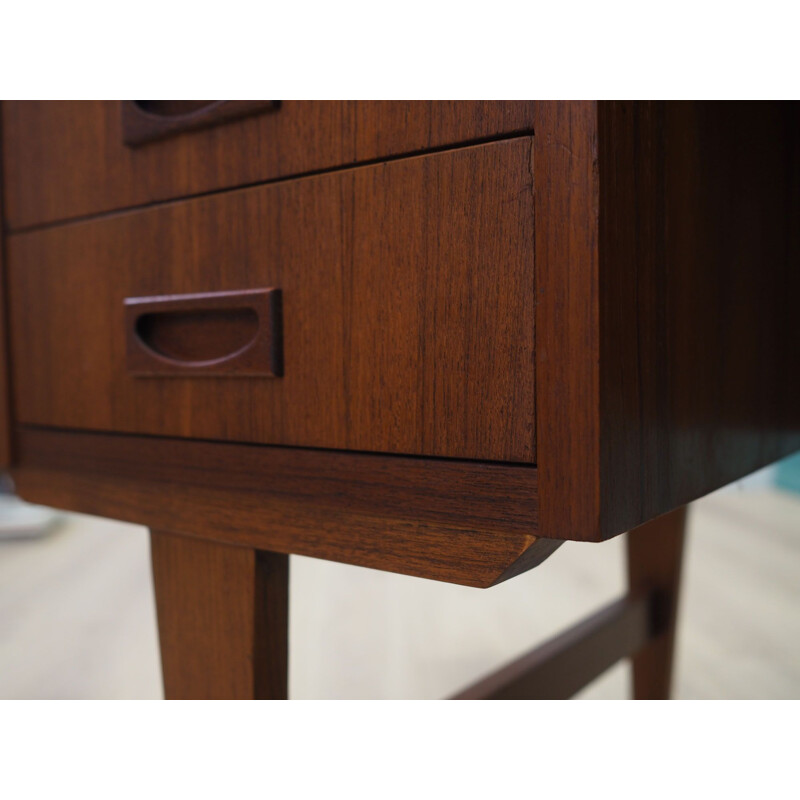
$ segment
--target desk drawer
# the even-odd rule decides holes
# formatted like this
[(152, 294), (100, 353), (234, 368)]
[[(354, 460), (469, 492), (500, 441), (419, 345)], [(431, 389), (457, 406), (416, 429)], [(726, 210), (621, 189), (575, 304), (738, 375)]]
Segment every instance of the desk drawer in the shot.
[[(119, 101), (63, 102), (42, 101), (2, 102), (3, 158), (7, 223), (11, 230), (251, 184), (478, 140), (533, 130), (536, 104), (530, 102), (312, 101), (282, 101), (277, 107), (232, 105), (200, 108), (181, 114), (181, 107), (156, 108), (125, 125), (124, 108)], [(138, 135), (159, 137), (143, 143), (135, 142)]]
[[(532, 138), (522, 138), (283, 182), (8, 237), (8, 275), (17, 420), (24, 424), (234, 441), (535, 463), (533, 212)], [(282, 364), (277, 369), (151, 374), (132, 368), (126, 348), (126, 298), (250, 291), (268, 288), (279, 289), (282, 300)]]

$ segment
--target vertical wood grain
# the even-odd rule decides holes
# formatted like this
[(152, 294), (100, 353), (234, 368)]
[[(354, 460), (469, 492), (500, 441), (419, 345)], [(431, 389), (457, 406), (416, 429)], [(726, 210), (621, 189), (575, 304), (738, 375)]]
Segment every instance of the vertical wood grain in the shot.
[(600, 460), (598, 247), (597, 160), (596, 103), (541, 103), (541, 122), (534, 138), (536, 181), (535, 217), (537, 325), (536, 353), (537, 457), (540, 497), (540, 528), (544, 536), (565, 539), (596, 538), (600, 525), (599, 464)]
[[(58, 427), (296, 446), (530, 463), (536, 463), (534, 360), (534, 202), (530, 136), (522, 138), (274, 184), (9, 237), (9, 284), (13, 298), (11, 320), (17, 380), (14, 385), (21, 422)], [(282, 291), (283, 375), (280, 379), (139, 378), (126, 371), (125, 297), (231, 291), (274, 286)]]
[[(322, 104), (288, 105), (270, 119), (284, 119), (274, 131), (287, 150), (262, 156), (270, 179), (295, 173), (301, 164), (332, 165), (451, 143), (470, 132), (494, 136), (534, 122), (534, 134), (485, 145), (266, 185), (7, 237), (15, 407), (22, 423), (39, 426), (537, 464), (540, 496), (540, 536), (556, 539), (600, 540), (626, 531), (800, 448), (800, 347), (795, 300), (800, 293), (800, 119), (797, 103), (536, 103), (526, 104)], [(279, 386), (136, 386), (118, 377), (120, 347), (114, 314), (122, 295), (237, 288), (254, 276), (286, 290), (287, 373)], [(247, 154), (255, 128), (229, 128), (224, 136), (198, 139), (141, 165), (158, 184), (148, 196), (133, 176), (119, 196), (106, 185), (103, 142), (115, 134), (108, 106), (4, 105), (14, 144), (3, 156), (34, 217), (52, 196), (40, 181), (45, 173), (70, 187), (76, 203), (158, 202), (160, 190), (185, 191), (196, 177), (218, 186), (245, 173), (223, 157), (233, 140)], [(308, 163), (293, 135), (302, 129), (314, 142)], [(47, 152), (36, 181), (21, 169), (35, 170), (35, 147)], [(197, 168), (200, 157), (221, 171), (214, 177)], [(86, 165), (86, 175), (73, 176), (74, 162)], [(76, 373), (83, 401), (74, 403)]]
[(633, 694), (636, 699), (668, 699), (670, 695), (675, 644), (675, 636), (685, 535), (686, 507), (681, 507), (630, 532), (627, 537), (629, 591), (634, 595), (654, 594), (652, 627), (654, 635), (650, 642), (632, 658), (633, 672)]
[(800, 338), (797, 331), (796, 297), (800, 296), (800, 116), (797, 103), (542, 103), (535, 137), (537, 465), (539, 469), (541, 535), (594, 541), (617, 535), (748, 474), (800, 448)]
[[(622, 102), (599, 104), (600, 243), (600, 304), (601, 534), (603, 539), (631, 528), (746, 475), (800, 448), (800, 339), (796, 301), (800, 295), (800, 103), (682, 103)], [(541, 452), (542, 508), (544, 514), (544, 456)]]
[(167, 699), (286, 699), (288, 684), (288, 556), (210, 542), (158, 531), (151, 531), (151, 549), (165, 695)]
[(287, 177), (514, 133), (532, 131), (537, 103), (529, 101), (286, 101), (277, 110), (134, 148), (124, 145), (120, 101), (4, 101), (0, 109), (8, 135), (3, 159), (7, 170), (7, 224), (16, 229)]

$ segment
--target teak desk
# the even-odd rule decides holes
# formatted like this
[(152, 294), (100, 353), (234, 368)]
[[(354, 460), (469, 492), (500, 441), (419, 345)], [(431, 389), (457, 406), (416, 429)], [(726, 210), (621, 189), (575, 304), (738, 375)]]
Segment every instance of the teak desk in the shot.
[(166, 697), (279, 698), (287, 696), (288, 554), (294, 553), (478, 587), (489, 587), (536, 566), (565, 540), (600, 541), (629, 530), (630, 594), (577, 627), (459, 695), (463, 697), (567, 697), (619, 658), (633, 656), (636, 697), (668, 696), (686, 503), (800, 448), (800, 115), (794, 103), (121, 101), (2, 103), (3, 284), (2, 454), (23, 499), (149, 525)]

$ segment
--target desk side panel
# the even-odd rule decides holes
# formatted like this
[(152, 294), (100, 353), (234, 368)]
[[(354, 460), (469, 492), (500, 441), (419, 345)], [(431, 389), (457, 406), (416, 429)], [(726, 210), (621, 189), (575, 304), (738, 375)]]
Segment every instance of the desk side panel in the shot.
[(601, 537), (620, 533), (742, 477), (800, 448), (800, 137), (798, 103), (604, 103), (599, 105), (600, 244)]

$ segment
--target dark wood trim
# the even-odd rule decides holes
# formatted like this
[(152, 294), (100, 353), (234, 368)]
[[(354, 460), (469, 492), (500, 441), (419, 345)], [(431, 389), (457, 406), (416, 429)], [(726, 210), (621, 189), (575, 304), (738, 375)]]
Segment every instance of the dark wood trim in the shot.
[(611, 604), (559, 635), (456, 695), (452, 699), (470, 700), (483, 699), (503, 700), (520, 699), (567, 699), (589, 683), (622, 658), (631, 656), (646, 644), (651, 635), (652, 606), (655, 598), (651, 595), (627, 596)]
[(653, 621), (654, 638), (633, 657), (633, 696), (637, 699), (666, 699), (670, 698), (675, 645), (675, 638), (686, 524), (687, 509), (683, 507), (656, 519), (629, 533), (627, 537), (629, 591), (636, 593), (647, 592), (655, 594), (656, 602), (653, 608)]
[(288, 694), (288, 615), (289, 569), (287, 556), (189, 538), (161, 531), (151, 531), (151, 550), (165, 695), (166, 699), (286, 699)]
[(495, 463), (429, 459), (344, 452), (76, 432), (19, 427), (19, 462), (13, 474), (19, 494), (32, 502), (139, 523), (153, 528), (186, 532), (198, 537), (282, 553), (294, 553), (484, 588), (543, 561), (560, 544), (537, 537), (538, 492), (536, 468)]
[[(796, 301), (800, 294), (800, 103), (692, 102), (625, 102), (599, 102), (597, 113), (599, 324), (593, 339), (599, 343), (599, 396), (600, 460), (597, 465), (600, 487), (599, 538), (607, 538), (637, 527), (800, 449), (800, 353)], [(540, 449), (542, 513), (547, 513), (546, 453)], [(539, 301), (536, 333), (545, 326)], [(539, 425), (547, 417), (538, 409)], [(547, 385), (538, 375), (537, 386)]]
[(540, 490), (540, 535), (553, 538), (598, 541), (623, 533), (800, 449), (800, 348), (794, 300), (800, 293), (800, 103), (777, 103), (547, 102), (538, 104), (535, 136), (536, 435)]
[(594, 540), (600, 538), (600, 476), (599, 357), (598, 246), (597, 237), (598, 205), (596, 102), (548, 102), (538, 104), (540, 120), (533, 138), (536, 180), (535, 202), (536, 388), (537, 463), (540, 468), (540, 530), (551, 538)]

